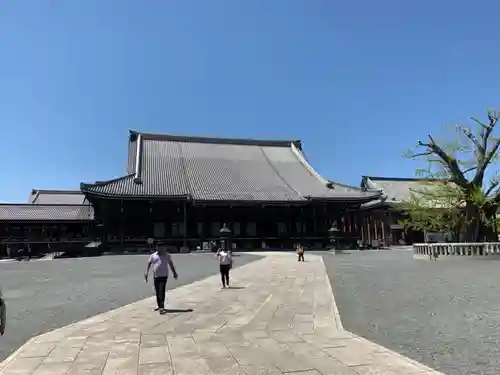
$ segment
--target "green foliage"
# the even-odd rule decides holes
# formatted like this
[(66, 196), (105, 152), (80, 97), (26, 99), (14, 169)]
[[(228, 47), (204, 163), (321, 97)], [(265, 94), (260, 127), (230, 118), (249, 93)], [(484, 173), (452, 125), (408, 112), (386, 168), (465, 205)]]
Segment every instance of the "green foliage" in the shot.
[[(452, 140), (437, 142), (434, 137), (429, 134), (427, 142), (418, 141), (416, 146), (424, 152), (408, 151), (405, 155), (410, 158), (425, 158), (428, 168), (416, 170), (416, 175), (422, 177), (425, 182), (420, 190), (412, 192), (411, 197), (399, 207), (407, 215), (402, 224), (407, 228), (430, 231), (464, 233), (469, 241), (482, 241), (496, 224), (495, 216), (500, 204), (500, 175), (496, 172), (492, 173), (487, 170), (499, 159), (500, 138), (494, 137), (493, 133), (500, 117), (500, 113), (496, 111), (488, 111), (488, 122), (484, 123), (474, 118), (470, 118), (475, 124), (475, 130), (463, 125), (453, 126), (457, 132)], [(494, 176), (486, 181), (486, 174)]]
[(454, 184), (437, 180), (422, 180), (422, 187), (412, 191), (409, 198), (398, 207), (402, 212), (405, 218), (400, 222), (405, 228), (405, 230), (411, 229), (419, 231), (453, 233), (457, 238), (460, 231), (465, 225), (465, 216), (463, 212), (463, 206), (464, 198), (461, 191)]

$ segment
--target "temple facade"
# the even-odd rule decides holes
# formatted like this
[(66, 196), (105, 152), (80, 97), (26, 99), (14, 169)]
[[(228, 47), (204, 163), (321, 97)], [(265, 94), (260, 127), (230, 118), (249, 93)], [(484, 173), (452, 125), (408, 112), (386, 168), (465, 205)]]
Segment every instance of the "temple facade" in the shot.
[(124, 176), (113, 180), (81, 184), (81, 190), (93, 207), (101, 228), (103, 243), (107, 246), (127, 247), (142, 244), (151, 238), (176, 247), (198, 248), (206, 246), (208, 242), (220, 239), (220, 231), (224, 224), (231, 230), (232, 247), (244, 249), (277, 248), (290, 248), (297, 242), (320, 248), (328, 244), (329, 230), (333, 224), (339, 228), (338, 238), (346, 242), (358, 240), (355, 216), (361, 205), (378, 198), (381, 193), (332, 182), (319, 175), (307, 161), (300, 141), (282, 141), (185, 137), (130, 131), (128, 146), (128, 167)]
[(151, 241), (161, 242), (176, 249), (194, 249), (207, 247), (210, 242), (221, 240), (221, 228), (229, 228), (232, 247), (239, 249), (286, 249), (300, 243), (308, 247), (319, 249), (329, 245), (334, 227), (337, 242), (347, 247), (353, 247), (361, 242), (366, 248), (405, 244), (422, 241), (422, 233), (405, 232), (399, 222), (402, 214), (397, 205), (408, 197), (412, 188), (419, 185), (419, 179), (391, 178), (364, 176), (359, 187), (333, 182), (321, 176), (308, 162), (300, 141), (286, 141), (186, 137), (130, 131), (128, 139), (128, 164), (121, 178), (81, 184), (80, 190), (32, 190), (27, 203), (18, 204), (0, 204), (0, 256), (5, 256), (8, 250), (29, 247), (34, 253), (79, 248), (98, 241), (101, 250), (145, 247)]

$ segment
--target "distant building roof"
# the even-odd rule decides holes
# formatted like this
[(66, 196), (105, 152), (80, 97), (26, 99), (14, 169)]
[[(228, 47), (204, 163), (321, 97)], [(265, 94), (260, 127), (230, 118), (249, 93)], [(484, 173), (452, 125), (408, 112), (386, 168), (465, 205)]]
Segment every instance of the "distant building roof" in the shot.
[(53, 190), (33, 189), (29, 197), (28, 203), (35, 204), (74, 204), (78, 205), (85, 204), (86, 197), (81, 191), (77, 190)]
[(381, 194), (373, 191), (364, 192), (359, 188), (335, 183), (325, 179), (317, 173), (307, 161), (300, 141), (285, 141), (188, 137), (143, 133), (131, 131), (129, 141), (128, 174), (117, 179), (91, 184), (81, 184), (82, 191), (88, 194), (121, 197), (164, 197), (196, 200), (201, 201), (246, 201), (277, 202), (305, 201), (310, 199), (352, 201), (370, 201)]
[(94, 219), (94, 211), (92, 205), (86, 205), (40, 204), (29, 204), (0, 204), (0, 221), (27, 221), (25, 222), (36, 221), (56, 222), (63, 221), (90, 221)]
[(426, 185), (429, 179), (417, 178), (403, 178), (385, 177), (363, 176), (361, 184), (361, 187), (381, 191), (386, 201), (395, 203), (407, 201), (411, 196), (411, 192), (420, 189)]

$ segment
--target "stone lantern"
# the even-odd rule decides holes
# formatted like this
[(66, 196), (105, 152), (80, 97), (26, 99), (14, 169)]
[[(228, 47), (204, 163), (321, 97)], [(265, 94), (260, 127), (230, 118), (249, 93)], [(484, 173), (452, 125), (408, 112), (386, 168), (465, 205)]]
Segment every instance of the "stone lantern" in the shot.
[(220, 235), (222, 244), (224, 249), (229, 249), (230, 251), (230, 240), (232, 232), (231, 231), (227, 226), (225, 222), (220, 230)]
[(329, 239), (329, 240), (332, 246), (335, 247), (337, 241), (338, 235), (340, 231), (337, 227), (335, 223), (334, 222), (328, 231)]

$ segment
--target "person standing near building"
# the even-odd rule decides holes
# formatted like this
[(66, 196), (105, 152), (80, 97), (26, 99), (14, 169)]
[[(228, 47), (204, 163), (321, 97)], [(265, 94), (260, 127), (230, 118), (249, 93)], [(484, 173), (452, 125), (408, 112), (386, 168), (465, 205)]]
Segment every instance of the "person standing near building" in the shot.
[(229, 275), (232, 267), (232, 255), (231, 251), (221, 247), (218, 250), (216, 254), (219, 260), (220, 271), (221, 277), (222, 287), (223, 289), (230, 286), (230, 279)]
[(299, 263), (300, 261), (304, 262), (304, 250), (302, 245), (300, 244), (298, 244), (297, 249), (298, 259)]
[(6, 304), (1, 291), (0, 289), (0, 336), (3, 336), (5, 332), (6, 324)]
[(154, 285), (157, 303), (157, 307), (154, 311), (158, 311), (162, 314), (166, 312), (165, 307), (165, 302), (169, 268), (170, 267), (174, 278), (177, 279), (178, 277), (174, 264), (170, 255), (163, 247), (159, 247), (150, 257), (148, 262), (146, 271), (144, 276), (147, 283), (148, 282), (149, 272), (151, 268), (153, 269)]

